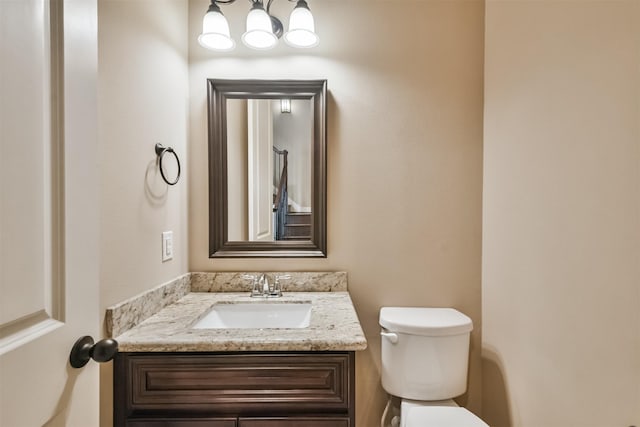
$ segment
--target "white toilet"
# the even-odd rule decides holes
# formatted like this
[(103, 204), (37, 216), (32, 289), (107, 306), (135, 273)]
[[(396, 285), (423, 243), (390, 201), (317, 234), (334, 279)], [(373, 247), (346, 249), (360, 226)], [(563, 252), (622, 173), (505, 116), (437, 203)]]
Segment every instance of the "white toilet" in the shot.
[[(457, 405), (452, 399), (466, 392), (470, 333), (473, 327), (471, 319), (459, 311), (449, 308), (384, 307), (380, 309), (381, 341), (382, 386), (388, 393), (401, 399), (399, 421), (397, 416), (389, 423), (393, 426), (408, 427), (489, 427), (486, 423), (469, 411)], [(389, 404), (382, 422), (389, 409)]]

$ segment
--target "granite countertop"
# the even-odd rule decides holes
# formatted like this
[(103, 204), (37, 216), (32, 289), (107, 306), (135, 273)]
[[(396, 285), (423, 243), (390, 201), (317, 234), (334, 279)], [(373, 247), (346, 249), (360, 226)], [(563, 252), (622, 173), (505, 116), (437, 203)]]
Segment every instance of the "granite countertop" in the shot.
[[(247, 292), (190, 292), (175, 302), (167, 306), (132, 328), (115, 337), (119, 344), (119, 352), (189, 352), (212, 351), (348, 351), (365, 350), (367, 343), (348, 292), (339, 290), (338, 292), (286, 292), (282, 297), (275, 299), (251, 298)], [(234, 302), (260, 303), (267, 301), (277, 303), (292, 301), (312, 303), (310, 326), (306, 328), (292, 329), (192, 329), (192, 325), (208, 312), (214, 304)]]

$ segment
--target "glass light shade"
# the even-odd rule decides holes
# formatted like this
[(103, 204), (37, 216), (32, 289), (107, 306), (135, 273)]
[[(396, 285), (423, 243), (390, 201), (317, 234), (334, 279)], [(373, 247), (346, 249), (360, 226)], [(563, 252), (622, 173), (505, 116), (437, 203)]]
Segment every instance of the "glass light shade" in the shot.
[(286, 43), (294, 47), (307, 48), (317, 46), (319, 42), (319, 38), (315, 32), (315, 26), (313, 16), (307, 5), (306, 1), (300, 0), (290, 15), (289, 24), (289, 31), (284, 36)]
[(229, 51), (235, 48), (235, 42), (230, 36), (230, 32), (228, 22), (222, 13), (218, 10), (209, 10), (205, 15), (203, 19), (203, 29), (202, 34), (197, 38), (200, 45), (208, 49), (220, 51)]
[(271, 21), (270, 17), (262, 7), (258, 6), (254, 6), (247, 15), (246, 24), (246, 32), (242, 35), (242, 40), (244, 44), (253, 49), (264, 50), (273, 48), (277, 42), (277, 38), (273, 33)]
[(283, 98), (282, 100), (281, 98), (281, 113), (291, 113), (291, 100), (287, 98)]

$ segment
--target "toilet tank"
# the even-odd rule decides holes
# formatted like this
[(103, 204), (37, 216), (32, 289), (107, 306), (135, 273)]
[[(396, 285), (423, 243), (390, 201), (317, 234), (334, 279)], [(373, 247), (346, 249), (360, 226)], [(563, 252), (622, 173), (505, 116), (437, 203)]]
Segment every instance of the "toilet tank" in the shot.
[(445, 400), (461, 395), (466, 391), (470, 334), (473, 327), (471, 319), (459, 311), (449, 308), (385, 307), (380, 309), (381, 345), (382, 385), (388, 393), (402, 398), (416, 400)]

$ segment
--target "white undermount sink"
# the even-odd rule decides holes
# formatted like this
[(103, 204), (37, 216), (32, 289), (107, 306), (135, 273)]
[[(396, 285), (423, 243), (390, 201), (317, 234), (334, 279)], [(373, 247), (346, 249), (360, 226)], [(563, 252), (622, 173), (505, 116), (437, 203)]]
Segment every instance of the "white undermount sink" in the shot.
[(310, 325), (311, 307), (311, 302), (256, 302), (244, 303), (224, 303), (214, 305), (207, 314), (194, 324), (193, 329), (254, 329), (277, 328), (306, 328)]

